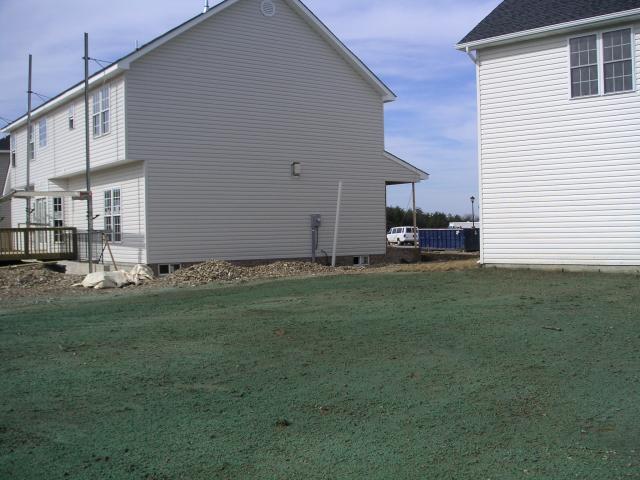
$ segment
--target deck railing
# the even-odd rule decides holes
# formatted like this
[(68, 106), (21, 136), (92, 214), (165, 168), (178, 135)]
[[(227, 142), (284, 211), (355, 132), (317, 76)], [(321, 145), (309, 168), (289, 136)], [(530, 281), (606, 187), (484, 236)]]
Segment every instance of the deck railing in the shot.
[(20, 228), (0, 229), (0, 261), (31, 260), (76, 260), (78, 251), (77, 242), (77, 233), (75, 228), (65, 228), (37, 227), (35, 228)]

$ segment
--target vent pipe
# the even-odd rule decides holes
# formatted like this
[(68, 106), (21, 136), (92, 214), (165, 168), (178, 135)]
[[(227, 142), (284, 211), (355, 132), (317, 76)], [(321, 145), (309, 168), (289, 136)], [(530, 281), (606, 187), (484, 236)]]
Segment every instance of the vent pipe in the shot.
[(208, 12), (210, 8), (209, 4), (209, 0), (205, 0), (205, 5), (203, 10), (203, 14), (204, 13)]

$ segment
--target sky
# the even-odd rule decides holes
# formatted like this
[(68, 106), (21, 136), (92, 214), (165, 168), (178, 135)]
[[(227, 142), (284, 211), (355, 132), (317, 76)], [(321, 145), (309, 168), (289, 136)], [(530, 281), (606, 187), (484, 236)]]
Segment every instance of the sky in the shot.
[[(304, 3), (399, 96), (397, 100), (386, 105), (386, 149), (429, 173), (431, 178), (417, 185), (417, 205), (424, 210), (468, 214), (471, 209), (469, 198), (478, 194), (477, 164), (475, 67), (466, 54), (456, 51), (453, 46), (498, 4), (498, 0), (309, 0)], [(30, 52), (34, 57), (34, 91), (45, 96), (54, 96), (83, 78), (83, 32), (90, 32), (91, 57), (113, 61), (134, 49), (136, 40), (143, 44), (202, 11), (204, 0), (109, 0), (108, 7), (84, 0), (0, 0), (0, 18), (5, 19), (0, 34), (0, 44), (4, 46), (0, 62), (0, 126), (26, 112), (27, 57)], [(407, 185), (388, 188), (388, 204), (405, 208), (410, 206), (411, 190)], [(41, 100), (35, 96), (36, 107)]]

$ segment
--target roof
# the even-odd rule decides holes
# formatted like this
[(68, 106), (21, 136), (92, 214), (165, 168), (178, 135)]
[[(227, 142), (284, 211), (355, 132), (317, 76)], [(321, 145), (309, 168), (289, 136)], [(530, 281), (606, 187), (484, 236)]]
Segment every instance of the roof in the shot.
[[(211, 8), (208, 11), (201, 13), (159, 36), (93, 74), (89, 79), (90, 84), (115, 76), (129, 69), (131, 63), (154, 50), (168, 41), (242, 0), (225, 0)], [(397, 98), (394, 92), (378, 77), (347, 47), (300, 0), (283, 0), (295, 11), (305, 19), (315, 31), (335, 48), (337, 52), (361, 74), (381, 95), (385, 102), (393, 101)], [(85, 81), (81, 81), (34, 109), (32, 113), (34, 117), (46, 112), (71, 97), (79, 95), (83, 90)], [(22, 125), (26, 120), (26, 114), (4, 127), (1, 131), (8, 132)]]
[(416, 167), (408, 162), (389, 152), (385, 150), (384, 154), (386, 158), (406, 168), (414, 173), (419, 177), (419, 181), (426, 180), (430, 179), (430, 174)]
[(10, 138), (11, 137), (7, 136), (1, 139), (0, 140), (0, 151), (9, 151), (10, 149)]
[(640, 0), (505, 0), (497, 7), (468, 34), (460, 41), (459, 45), (521, 32), (573, 22), (636, 9), (640, 9)]

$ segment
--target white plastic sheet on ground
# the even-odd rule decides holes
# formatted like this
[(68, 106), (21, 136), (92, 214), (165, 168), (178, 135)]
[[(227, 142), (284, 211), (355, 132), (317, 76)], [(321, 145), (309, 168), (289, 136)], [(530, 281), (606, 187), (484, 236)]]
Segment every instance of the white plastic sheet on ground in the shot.
[(139, 264), (133, 267), (130, 272), (123, 271), (107, 272), (97, 272), (87, 275), (83, 281), (79, 284), (73, 286), (81, 286), (85, 288), (104, 289), (121, 288), (128, 285), (140, 285), (145, 280), (153, 280), (153, 271), (147, 266)]

